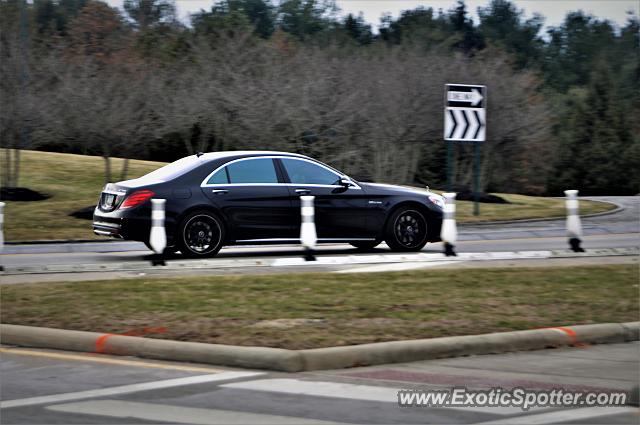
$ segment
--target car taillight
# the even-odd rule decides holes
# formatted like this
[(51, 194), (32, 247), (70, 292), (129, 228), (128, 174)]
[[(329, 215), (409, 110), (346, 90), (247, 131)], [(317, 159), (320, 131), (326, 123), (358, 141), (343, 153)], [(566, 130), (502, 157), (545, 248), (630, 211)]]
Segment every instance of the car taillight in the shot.
[(150, 190), (141, 190), (135, 192), (128, 196), (126, 198), (123, 203), (119, 208), (122, 209), (130, 208), (138, 206), (142, 204), (154, 196), (156, 194)]

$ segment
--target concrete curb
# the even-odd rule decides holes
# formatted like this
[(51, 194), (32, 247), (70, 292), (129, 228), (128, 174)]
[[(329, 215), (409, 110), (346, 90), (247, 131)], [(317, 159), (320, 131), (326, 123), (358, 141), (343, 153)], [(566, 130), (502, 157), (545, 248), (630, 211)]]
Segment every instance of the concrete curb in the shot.
[(248, 347), (177, 341), (80, 331), (2, 324), (0, 328), (0, 343), (20, 346), (130, 356), (155, 359), (191, 362), (246, 368), (275, 370), (289, 372), (301, 371), (303, 367), (302, 358), (298, 352), (291, 350), (263, 347)]
[(292, 372), (333, 369), (463, 356), (533, 350), (574, 345), (608, 343), (618, 343), (640, 340), (640, 322), (629, 322), (571, 326), (467, 336), (446, 337), (429, 339), (387, 342), (338, 347), (301, 350), (292, 350), (263, 347), (251, 347), (185, 342), (109, 334), (4, 324), (0, 325), (0, 343), (10, 345), (131, 356), (163, 360), (193, 362), (226, 366)]

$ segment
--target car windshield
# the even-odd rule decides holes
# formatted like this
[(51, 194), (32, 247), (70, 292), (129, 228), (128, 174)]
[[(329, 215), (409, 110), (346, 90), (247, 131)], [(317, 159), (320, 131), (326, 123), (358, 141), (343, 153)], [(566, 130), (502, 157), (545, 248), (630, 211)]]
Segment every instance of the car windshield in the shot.
[(147, 174), (139, 178), (139, 180), (152, 181), (159, 181), (166, 182), (182, 175), (200, 165), (200, 160), (195, 156), (190, 156), (180, 159)]

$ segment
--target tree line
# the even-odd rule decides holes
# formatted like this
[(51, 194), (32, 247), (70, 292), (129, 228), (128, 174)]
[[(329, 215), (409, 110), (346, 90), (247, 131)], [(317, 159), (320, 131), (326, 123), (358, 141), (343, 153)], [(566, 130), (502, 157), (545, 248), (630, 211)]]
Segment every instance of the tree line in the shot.
[[(397, 19), (384, 16), (376, 33), (360, 16), (341, 17), (333, 1), (285, 0), (276, 6), (269, 0), (223, 0), (192, 16), (188, 26), (177, 19), (174, 4), (168, 0), (125, 0), (122, 12), (96, 0), (0, 0), (0, 139), (2, 143), (0, 182), (2, 186), (19, 186), (20, 149), (41, 149), (103, 156), (106, 182), (127, 178), (127, 168), (112, 170), (111, 156), (169, 161), (200, 151), (247, 149), (274, 149), (307, 154), (327, 162), (360, 179), (444, 187), (446, 150), (443, 140), (443, 92), (445, 82), (488, 85), (487, 142), (482, 146), (481, 183), (484, 190), (555, 195), (567, 188), (579, 188), (583, 194), (636, 194), (640, 187), (640, 24), (635, 15), (621, 28), (578, 11), (567, 14), (563, 24), (542, 34), (544, 19), (539, 15), (529, 19), (508, 0), (493, 0), (478, 11), (479, 22), (473, 22), (462, 0), (446, 11), (423, 7), (403, 12)], [(458, 144), (455, 153), (455, 182), (470, 187), (472, 146)]]

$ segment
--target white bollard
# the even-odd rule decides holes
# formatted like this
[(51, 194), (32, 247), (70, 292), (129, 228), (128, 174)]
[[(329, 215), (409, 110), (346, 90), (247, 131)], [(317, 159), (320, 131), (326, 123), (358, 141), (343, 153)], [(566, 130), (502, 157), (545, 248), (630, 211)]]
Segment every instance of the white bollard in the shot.
[(301, 204), (301, 220), (300, 239), (302, 244), (305, 249), (306, 253), (305, 259), (308, 261), (315, 261), (314, 251), (317, 240), (317, 236), (314, 218), (315, 213), (314, 210), (314, 196), (300, 196)]
[(165, 247), (166, 249), (167, 242), (166, 233), (164, 225), (165, 219), (165, 209), (166, 199), (151, 199), (152, 207), (152, 212), (151, 214), (152, 222), (149, 242), (157, 257), (153, 261), (153, 265), (164, 265), (164, 261), (162, 257)]
[(578, 190), (565, 190), (566, 200), (567, 215), (566, 222), (567, 235), (569, 239), (569, 245), (574, 252), (584, 252), (584, 249), (580, 246), (583, 233), (579, 213), (579, 202), (577, 198)]
[(455, 219), (455, 201), (456, 193), (443, 193), (443, 197), (445, 198), (445, 204), (443, 210), (443, 221), (441, 229), (441, 239), (444, 243), (444, 254), (447, 256), (456, 256), (454, 249), (457, 239), (457, 231)]
[[(0, 254), (2, 254), (4, 246), (4, 236), (3, 232), (4, 214), (4, 210), (5, 204), (4, 202), (0, 202)], [(4, 271), (4, 267), (0, 264), (0, 271)]]

